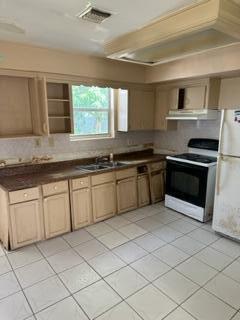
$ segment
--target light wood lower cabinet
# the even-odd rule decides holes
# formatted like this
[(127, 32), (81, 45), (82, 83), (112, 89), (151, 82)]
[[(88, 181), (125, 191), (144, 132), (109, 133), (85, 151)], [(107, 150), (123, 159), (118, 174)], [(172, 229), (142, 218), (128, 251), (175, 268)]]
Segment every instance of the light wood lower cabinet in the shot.
[(90, 224), (92, 220), (92, 210), (91, 197), (91, 193), (89, 188), (83, 188), (83, 189), (72, 191), (71, 198), (72, 196), (72, 213), (71, 211), (72, 217), (72, 225), (74, 230), (75, 230)]
[(165, 170), (161, 170), (163, 171), (156, 172), (151, 174), (151, 185), (152, 197), (152, 201), (153, 203), (164, 200), (165, 190)]
[(148, 165), (148, 171), (143, 171), (136, 167), (122, 170), (107, 172), (86, 177), (70, 180), (70, 197), (69, 194), (69, 182), (68, 180), (47, 184), (39, 187), (7, 192), (0, 187), (0, 238), (6, 249), (15, 249), (48, 238), (56, 237), (60, 235), (96, 222), (101, 221), (114, 216), (116, 212), (121, 213), (141, 207), (150, 203), (150, 198), (153, 203), (164, 199), (165, 177), (165, 162), (157, 162)]
[(35, 200), (26, 202), (10, 205), (10, 226), (11, 230), (10, 235), (11, 248), (14, 249), (36, 242), (42, 240), (44, 232), (43, 232), (42, 209), (41, 200)]
[(70, 216), (69, 195), (66, 193), (62, 194), (61, 194), (50, 196), (48, 197), (43, 200), (44, 206), (44, 216), (45, 232), (46, 238), (51, 238), (61, 234), (63, 234), (70, 231), (71, 230), (70, 221)]
[(110, 217), (114, 216), (116, 212), (116, 191), (115, 182), (111, 182), (105, 184), (99, 185), (92, 187), (92, 193), (93, 215), (93, 221), (96, 222), (103, 220)]
[(141, 207), (148, 205), (150, 202), (150, 196), (149, 183), (149, 179), (148, 175), (141, 175), (143, 176), (138, 176), (137, 184), (138, 186), (138, 206)]
[(121, 180), (117, 182), (117, 195), (118, 213), (122, 213), (128, 211), (133, 210), (137, 208), (137, 188), (136, 177), (132, 177), (130, 178)]

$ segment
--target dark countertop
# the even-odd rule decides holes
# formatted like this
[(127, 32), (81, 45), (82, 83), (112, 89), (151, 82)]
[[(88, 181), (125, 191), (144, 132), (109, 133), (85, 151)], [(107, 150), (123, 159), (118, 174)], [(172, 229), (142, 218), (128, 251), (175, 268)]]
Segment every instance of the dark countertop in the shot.
[(116, 160), (126, 163), (124, 166), (112, 168), (112, 167), (96, 171), (88, 171), (75, 168), (80, 165), (93, 162), (93, 159), (84, 159), (52, 163), (44, 164), (37, 164), (25, 166), (18, 166), (9, 168), (1, 169), (0, 174), (0, 186), (9, 192), (34, 187), (53, 182), (64, 180), (73, 179), (86, 176), (98, 174), (106, 172), (120, 170), (139, 165), (153, 162), (164, 161), (166, 157), (165, 155), (160, 155), (152, 154), (152, 152), (136, 152), (134, 153), (124, 154), (116, 156)]

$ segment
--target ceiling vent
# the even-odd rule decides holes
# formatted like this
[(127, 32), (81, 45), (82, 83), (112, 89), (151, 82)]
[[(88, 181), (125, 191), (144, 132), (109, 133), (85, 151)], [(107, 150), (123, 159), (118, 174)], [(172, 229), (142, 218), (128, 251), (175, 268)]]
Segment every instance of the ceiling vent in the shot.
[(87, 21), (99, 24), (103, 22), (105, 20), (111, 16), (111, 13), (109, 13), (93, 7), (91, 6), (89, 6), (83, 11), (79, 14), (78, 13), (77, 17)]

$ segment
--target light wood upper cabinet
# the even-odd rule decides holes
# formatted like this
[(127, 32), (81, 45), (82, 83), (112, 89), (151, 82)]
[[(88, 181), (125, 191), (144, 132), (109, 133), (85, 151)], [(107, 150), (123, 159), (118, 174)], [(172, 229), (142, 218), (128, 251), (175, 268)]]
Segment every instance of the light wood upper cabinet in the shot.
[(132, 88), (127, 90), (125, 89), (119, 89), (117, 95), (114, 96), (117, 100), (117, 130), (125, 132), (129, 131), (140, 130), (153, 130), (154, 122), (155, 96), (155, 90), (137, 89)]
[(128, 111), (129, 95), (129, 91), (126, 89), (117, 89), (119, 90), (115, 90), (115, 94), (114, 96), (116, 100), (115, 107), (116, 105), (117, 115), (117, 130), (121, 132), (127, 132), (129, 128), (128, 117), (129, 119)]
[(129, 114), (128, 112), (129, 120), (129, 130), (153, 130), (154, 120), (155, 95), (155, 91), (147, 91), (136, 89), (130, 89), (129, 94)]
[(220, 85), (221, 82), (219, 78), (208, 78), (206, 79), (201, 79), (197, 81), (191, 80), (193, 81), (181, 82), (175, 84), (177, 85), (171, 85), (169, 89), (170, 89), (170, 97), (169, 102), (171, 110), (199, 110), (207, 108), (210, 109), (217, 109), (219, 105), (219, 101)]
[(44, 77), (39, 77), (37, 80), (38, 94), (38, 98), (40, 109), (40, 114), (42, 126), (42, 129), (43, 135), (49, 135), (49, 131), (48, 114), (48, 104), (47, 97), (46, 78)]
[(154, 125), (154, 120), (155, 98), (155, 90), (138, 89), (134, 89), (132, 88), (128, 90), (119, 89), (117, 97), (117, 130), (125, 132), (127, 131), (142, 130), (152, 130)]
[(42, 127), (38, 91), (38, 85), (36, 77), (12, 76), (8, 76), (0, 75), (0, 111), (1, 115), (0, 120), (0, 137), (11, 137), (22, 136), (41, 135), (43, 134)]
[(138, 206), (140, 207), (148, 205), (150, 202), (150, 194), (149, 183), (149, 179), (148, 175), (140, 175), (142, 176), (138, 176), (137, 184), (138, 188)]
[(111, 182), (103, 184), (102, 184), (92, 187), (92, 194), (93, 216), (93, 221), (96, 222), (100, 221), (113, 216), (116, 214), (116, 189), (115, 182)]
[(75, 230), (90, 224), (92, 220), (92, 210), (91, 197), (91, 193), (89, 188), (82, 188), (84, 189), (76, 190), (72, 191), (71, 198), (72, 196), (72, 213), (71, 211), (72, 217), (72, 221), (74, 231)]
[(132, 177), (130, 178), (124, 179), (117, 182), (117, 195), (118, 213), (121, 213), (132, 210), (137, 208), (137, 190), (136, 177)]
[(196, 87), (190, 87), (185, 89), (185, 90), (184, 109), (188, 109), (192, 110), (197, 109), (202, 109), (205, 107), (206, 103), (206, 86), (198, 86)]
[(65, 193), (61, 194), (50, 196), (44, 199), (44, 214), (45, 230), (46, 238), (50, 238), (70, 231), (71, 228), (70, 223), (70, 214), (69, 197), (68, 193)]
[(10, 236), (11, 248), (14, 249), (42, 240), (44, 235), (43, 226), (43, 220), (41, 200), (34, 200), (32, 201), (24, 202), (10, 205)]
[(175, 89), (177, 88), (171, 90), (170, 95), (171, 99), (170, 100), (170, 109), (173, 110), (183, 110), (181, 109), (190, 110), (197, 110), (202, 109), (206, 107), (206, 100), (207, 86), (203, 85), (196, 86), (192, 85), (194, 86), (188, 86), (180, 88)]
[(176, 94), (176, 90), (172, 91), (173, 90), (163, 90), (157, 89), (156, 92), (155, 116), (154, 119), (154, 129), (157, 130), (165, 130), (163, 131), (170, 130), (176, 130), (177, 128), (177, 122), (175, 121), (170, 121), (166, 120), (166, 116), (168, 115), (170, 108), (170, 106), (176, 104), (177, 102), (176, 96), (175, 97), (174, 93)]
[(219, 101), (219, 105), (221, 109), (239, 109), (240, 107), (240, 77), (235, 77), (237, 78), (222, 79), (221, 84), (220, 96)]

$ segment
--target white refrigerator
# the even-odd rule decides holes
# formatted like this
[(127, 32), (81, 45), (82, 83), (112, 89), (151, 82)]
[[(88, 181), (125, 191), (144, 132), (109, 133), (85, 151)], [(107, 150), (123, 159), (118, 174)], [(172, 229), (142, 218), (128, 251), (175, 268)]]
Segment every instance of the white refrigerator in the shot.
[(222, 113), (220, 133), (220, 138), (216, 179), (216, 188), (213, 219), (213, 229), (218, 232), (225, 235), (240, 241), (240, 109), (238, 110), (223, 110)]

